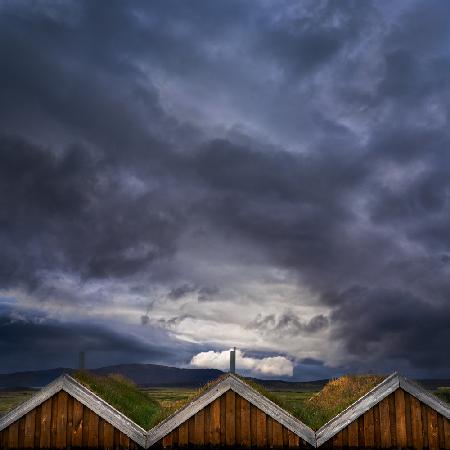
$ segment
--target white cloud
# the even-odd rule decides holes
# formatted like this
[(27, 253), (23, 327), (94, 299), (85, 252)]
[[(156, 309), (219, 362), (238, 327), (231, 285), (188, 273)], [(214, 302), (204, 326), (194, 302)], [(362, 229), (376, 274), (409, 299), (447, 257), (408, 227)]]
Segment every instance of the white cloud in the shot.
[[(259, 359), (245, 356), (245, 353), (236, 349), (236, 366), (237, 370), (242, 369), (258, 373), (269, 375), (276, 375), (280, 376), (284, 375), (293, 376), (293, 362), (284, 356), (267, 357)], [(230, 350), (218, 352), (212, 351), (202, 352), (192, 357), (190, 364), (197, 367), (226, 370), (229, 368)]]

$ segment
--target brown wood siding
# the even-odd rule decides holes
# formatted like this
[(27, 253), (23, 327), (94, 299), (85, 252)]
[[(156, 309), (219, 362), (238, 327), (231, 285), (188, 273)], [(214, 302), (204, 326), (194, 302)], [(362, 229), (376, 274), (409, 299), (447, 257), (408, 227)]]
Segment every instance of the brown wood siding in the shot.
[(189, 441), (194, 446), (242, 448), (294, 448), (313, 449), (310, 445), (275, 420), (268, 416), (261, 410), (250, 403), (245, 399), (232, 391), (228, 391), (209, 405), (197, 413), (190, 419), (182, 424), (154, 445), (154, 447), (171, 448), (186, 447)]
[(141, 448), (129, 438), (65, 392), (61, 391), (38, 406), (21, 418), (0, 432), (0, 448), (4, 449), (35, 448), (51, 448), (55, 449), (76, 448), (129, 449), (137, 449)]
[(432, 450), (445, 449), (450, 449), (450, 421), (400, 388), (391, 394), (342, 430), (319, 448), (344, 448), (348, 449), (365, 448), (410, 448), (419, 450), (426, 449)]

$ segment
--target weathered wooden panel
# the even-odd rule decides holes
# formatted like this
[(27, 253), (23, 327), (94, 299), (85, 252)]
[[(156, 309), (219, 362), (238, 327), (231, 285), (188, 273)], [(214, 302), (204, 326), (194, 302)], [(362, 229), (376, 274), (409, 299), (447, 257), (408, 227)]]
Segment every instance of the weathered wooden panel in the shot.
[(194, 419), (194, 444), (197, 446), (203, 446), (205, 443), (204, 436), (205, 438), (204, 422), (205, 424), (205, 415), (204, 410), (200, 410), (199, 412), (195, 414)]
[(0, 432), (0, 449), (30, 449), (34, 448), (49, 449), (84, 448), (118, 449), (127, 448), (140, 448), (132, 440), (78, 401), (63, 391), (60, 391), (27, 413), (19, 419)]
[(257, 446), (261, 448), (262, 447), (266, 447), (267, 445), (267, 439), (266, 418), (266, 414), (262, 411), (259, 409), (257, 409), (256, 431), (257, 433)]
[(323, 444), (323, 448), (411, 448), (417, 450), (427, 449), (431, 450), (444, 449), (450, 449), (450, 429), (449, 420), (402, 389), (398, 389), (351, 423), (328, 441)]
[(250, 424), (250, 403), (245, 399), (241, 398), (240, 402), (241, 406), (241, 443), (242, 447), (246, 448), (250, 447), (251, 443)]
[(235, 393), (230, 390), (225, 393), (226, 401), (226, 418), (225, 422), (226, 434), (226, 446), (230, 447), (235, 445)]
[[(155, 444), (155, 447), (161, 447), (166, 449), (184, 447), (189, 445), (195, 448), (206, 447), (251, 448), (305, 448), (312, 449), (312, 447), (287, 428), (239, 395), (232, 391), (228, 391), (216, 399)], [(176, 441), (173, 437), (174, 435), (178, 437)]]
[(380, 448), (391, 448), (391, 430), (390, 419), (389, 404), (389, 400), (390, 399), (386, 398), (381, 401), (379, 405), (380, 419)]
[(61, 449), (65, 448), (67, 445), (67, 417), (68, 413), (67, 409), (68, 403), (68, 396), (66, 392), (62, 391), (55, 396), (57, 399), (57, 405), (56, 428), (56, 448)]
[(35, 427), (36, 423), (36, 411), (34, 408), (33, 410), (26, 414), (25, 422), (24, 441), (24, 448), (34, 448)]
[[(216, 446), (220, 444), (220, 397), (211, 403), (210, 410), (210, 442), (212, 446)], [(180, 445), (182, 444), (180, 439)], [(181, 429), (181, 425), (179, 428)]]
[(423, 443), (421, 410), (421, 406), (419, 401), (415, 397), (411, 397), (411, 416), (412, 438), (412, 447), (418, 450), (423, 450)]
[(354, 421), (348, 425), (348, 445), (350, 448), (354, 448), (358, 447), (358, 425), (357, 421)]
[(42, 403), (41, 407), (40, 426), (40, 439), (39, 448), (50, 448), (51, 442), (51, 428), (50, 430), (51, 424), (52, 400), (51, 398)]

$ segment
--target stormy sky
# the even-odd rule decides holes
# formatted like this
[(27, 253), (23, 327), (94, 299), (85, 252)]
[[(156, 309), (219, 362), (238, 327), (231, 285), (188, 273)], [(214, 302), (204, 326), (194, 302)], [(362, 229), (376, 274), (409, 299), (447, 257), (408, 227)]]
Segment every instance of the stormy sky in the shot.
[(88, 366), (135, 362), (226, 368), (228, 348), (238, 346), (238, 370), (255, 375), (292, 379), (316, 379), (352, 372), (398, 372), (417, 377), (450, 376), (450, 3), (445, 1), (208, 1), (4, 1), (0, 6), (0, 372), (76, 365), (79, 350), (86, 350)]

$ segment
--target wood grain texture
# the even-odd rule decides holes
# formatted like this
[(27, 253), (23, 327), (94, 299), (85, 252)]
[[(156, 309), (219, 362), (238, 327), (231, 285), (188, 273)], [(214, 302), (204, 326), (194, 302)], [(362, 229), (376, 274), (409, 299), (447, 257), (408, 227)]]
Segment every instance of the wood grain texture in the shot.
[(289, 430), (288, 433), (288, 440), (289, 448), (295, 448), (300, 446), (300, 440), (298, 435), (297, 435), (293, 432)]
[(98, 429), (98, 448), (103, 449), (104, 449), (104, 427), (105, 421), (103, 418), (99, 418)]
[(397, 446), (401, 448), (407, 448), (407, 439), (406, 420), (404, 391), (401, 389), (397, 389), (395, 392), (395, 404), (396, 426), (396, 430)]
[(445, 449), (445, 442), (444, 427), (443, 422), (444, 418), (442, 415), (438, 414), (437, 416), (438, 420), (438, 430), (439, 444), (439, 448), (441, 449)]
[(251, 434), (250, 429), (251, 421), (250, 417), (251, 411), (250, 404), (247, 400), (242, 398), (240, 402), (241, 406), (241, 443), (242, 447), (246, 448), (250, 447), (251, 443)]
[(358, 425), (357, 421), (354, 421), (349, 424), (348, 429), (348, 446), (351, 448), (357, 448), (358, 446)]
[(397, 442), (396, 421), (395, 400), (395, 393), (393, 393), (388, 397), (389, 405), (390, 422), (391, 442), (391, 447), (397, 447)]
[(18, 448), (22, 449), (24, 448), (24, 444), (25, 424), (25, 417), (23, 417), (19, 419), (18, 428)]
[(56, 449), (64, 449), (67, 445), (67, 404), (68, 396), (66, 392), (62, 391), (57, 394), (57, 406), (56, 429)]
[(74, 399), (72, 396), (68, 395), (67, 404), (67, 419), (66, 432), (66, 436), (67, 446), (70, 447), (72, 446), (72, 441), (73, 419), (73, 405)]
[(226, 430), (226, 444), (229, 448), (235, 445), (235, 392), (230, 390), (225, 393), (226, 399), (226, 418), (225, 422)]
[(242, 397), (238, 395), (236, 395), (235, 412), (235, 426), (236, 444), (237, 446), (241, 446), (242, 441), (241, 434), (241, 401)]
[(256, 448), (257, 444), (257, 410), (258, 408), (252, 404), (250, 406), (250, 426), (251, 442), (251, 446)]
[(58, 421), (58, 395), (60, 394), (57, 394), (52, 397), (52, 402), (51, 423), (51, 444), (50, 444), (52, 449), (56, 448), (57, 427)]
[(205, 444), (205, 431), (204, 427), (205, 421), (205, 414), (204, 409), (196, 413), (194, 417), (194, 441), (195, 445), (202, 446)]
[(332, 447), (335, 448), (339, 448), (339, 449), (343, 447), (342, 436), (342, 432), (343, 431), (339, 432), (332, 438)]
[(103, 428), (103, 438), (104, 446), (105, 450), (112, 450), (114, 445), (114, 428), (109, 422), (105, 421)]
[(450, 449), (450, 420), (446, 418), (444, 418), (443, 424), (444, 432), (445, 449)]
[(220, 398), (220, 424), (221, 422), (220, 431), (220, 445), (225, 446), (226, 444), (226, 397), (227, 396), (223, 395)]
[(205, 445), (210, 445), (210, 426), (211, 416), (210, 409), (210, 405), (208, 405), (204, 410), (205, 417), (204, 424), (204, 441)]
[(194, 417), (190, 417), (188, 421), (188, 441), (190, 446), (193, 446), (195, 442), (195, 421), (194, 423), (195, 418)]
[(380, 418), (380, 411), (379, 404), (376, 404), (373, 408), (374, 429), (374, 447), (377, 448), (381, 448), (381, 439)]
[(88, 448), (89, 430), (89, 415), (90, 411), (88, 407), (83, 406), (83, 419), (82, 440), (82, 444), (84, 448)]
[(17, 449), (18, 448), (19, 440), (19, 421), (15, 422), (9, 426), (8, 447), (9, 448), (13, 449)]
[(372, 408), (364, 414), (364, 434), (365, 446), (371, 448), (375, 447), (374, 426), (374, 413), (373, 408)]
[(125, 434), (121, 432), (120, 433), (120, 447), (123, 449), (128, 449), (130, 446), (130, 438)]
[(416, 398), (411, 396), (411, 417), (412, 439), (412, 445), (414, 449), (419, 450), (423, 450), (423, 432), (422, 428), (421, 407), (420, 402)]
[(182, 448), (183, 447), (187, 446), (189, 442), (188, 437), (189, 432), (188, 431), (188, 423), (187, 421), (185, 422), (179, 426), (179, 444)]
[(273, 447), (276, 448), (282, 448), (283, 446), (283, 441), (282, 426), (278, 421), (274, 420), (273, 421)]
[(93, 412), (94, 411), (89, 411), (89, 417), (88, 438), (88, 447), (91, 448), (96, 448), (98, 445), (98, 433), (99, 419), (98, 415)]
[(424, 448), (428, 448), (428, 417), (427, 406), (422, 403), (420, 404), (421, 410), (422, 430), (422, 435)]
[(34, 448), (35, 445), (34, 440), (35, 436), (36, 416), (36, 409), (34, 409), (26, 414), (25, 422), (24, 439), (24, 448)]
[(171, 448), (172, 446), (172, 433), (167, 434), (162, 440), (162, 444), (163, 448)]
[(220, 397), (211, 403), (210, 412), (210, 442), (212, 446), (216, 446), (220, 444)]
[(43, 403), (41, 408), (40, 427), (40, 439), (39, 448), (50, 448), (51, 442), (51, 423), (52, 403), (52, 399), (50, 398)]
[(78, 401), (74, 399), (73, 406), (73, 419), (72, 442), (73, 447), (82, 447), (83, 441), (82, 442), (83, 426), (83, 405)]
[(273, 421), (272, 417), (268, 416), (266, 418), (267, 439), (267, 443), (268, 447), (273, 447)]
[(258, 408), (256, 412), (257, 415), (256, 420), (257, 446), (260, 447), (266, 447), (267, 445), (267, 439), (266, 418), (266, 414)]
[(437, 416), (437, 412), (427, 407), (428, 417), (428, 448), (431, 450), (439, 450), (438, 425)]
[(390, 421), (389, 404), (389, 400), (390, 399), (386, 398), (381, 401), (379, 405), (380, 419), (380, 448), (390, 448), (391, 444), (391, 428)]
[(364, 423), (364, 414), (357, 419), (358, 425), (358, 437), (359, 447), (363, 448), (365, 445)]
[(35, 431), (34, 446), (35, 448), (39, 448), (40, 444), (41, 426), (41, 413), (42, 407), (40, 404), (39, 406), (35, 408), (36, 412), (35, 425)]

